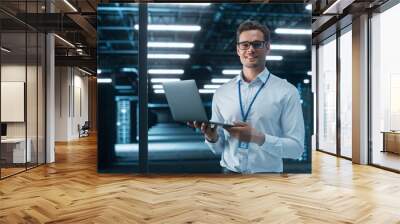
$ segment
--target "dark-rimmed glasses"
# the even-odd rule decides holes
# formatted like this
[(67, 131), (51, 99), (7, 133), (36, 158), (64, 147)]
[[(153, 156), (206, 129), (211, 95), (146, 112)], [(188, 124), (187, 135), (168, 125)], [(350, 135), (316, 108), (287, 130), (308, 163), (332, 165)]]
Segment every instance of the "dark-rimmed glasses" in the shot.
[(250, 48), (250, 46), (253, 46), (254, 49), (260, 49), (264, 47), (266, 43), (266, 41), (254, 41), (250, 42), (248, 41), (245, 41), (241, 42), (237, 42), (237, 44), (240, 50), (246, 50)]

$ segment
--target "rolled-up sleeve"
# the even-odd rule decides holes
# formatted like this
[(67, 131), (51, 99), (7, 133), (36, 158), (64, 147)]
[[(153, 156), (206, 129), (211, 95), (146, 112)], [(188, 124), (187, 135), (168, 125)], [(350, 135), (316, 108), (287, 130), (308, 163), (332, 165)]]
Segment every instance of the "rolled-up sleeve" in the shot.
[[(223, 152), (225, 145), (225, 138), (223, 128), (219, 126), (217, 126), (218, 139), (217, 142), (213, 143), (206, 140), (205, 141), (213, 153), (217, 154), (221, 154)], [(211, 121), (222, 123), (224, 123), (224, 120), (221, 114), (216, 101), (217, 101), (217, 97), (216, 94), (214, 94), (212, 102), (212, 116)]]
[(280, 119), (282, 127), (283, 135), (282, 137), (275, 136), (265, 133), (265, 140), (264, 144), (260, 146), (260, 149), (265, 151), (277, 157), (284, 158), (299, 159), (304, 151), (304, 141), (305, 135), (303, 114), (301, 106), (300, 96), (296, 88), (292, 88), (286, 98), (285, 97), (284, 105)]

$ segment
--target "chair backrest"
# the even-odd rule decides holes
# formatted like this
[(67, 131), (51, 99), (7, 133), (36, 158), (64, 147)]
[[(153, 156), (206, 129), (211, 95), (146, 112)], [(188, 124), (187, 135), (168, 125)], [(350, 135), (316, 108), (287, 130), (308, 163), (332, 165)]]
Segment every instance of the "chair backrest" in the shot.
[(84, 128), (89, 129), (90, 125), (89, 127), (89, 121), (85, 121), (84, 125), (81, 127)]

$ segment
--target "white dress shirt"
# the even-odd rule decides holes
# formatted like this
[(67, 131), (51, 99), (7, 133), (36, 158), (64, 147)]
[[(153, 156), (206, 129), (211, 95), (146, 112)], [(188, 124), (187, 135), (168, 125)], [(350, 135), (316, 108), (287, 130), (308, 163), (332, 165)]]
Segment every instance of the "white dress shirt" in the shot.
[(230, 136), (229, 132), (218, 126), (217, 130), (219, 137), (216, 143), (206, 142), (213, 152), (222, 154), (220, 165), (232, 171), (243, 173), (272, 172), (283, 172), (283, 163), (282, 158), (289, 158), (296, 159), (300, 158), (304, 150), (304, 122), (299, 93), (296, 88), (285, 80), (273, 75), (266, 68), (252, 82), (248, 83), (244, 81), (242, 75), (239, 75), (217, 89), (213, 97), (212, 106), (212, 121), (227, 123), (242, 121), (242, 117), (240, 108), (238, 88), (238, 83), (241, 79), (241, 91), (243, 107), (244, 111), (247, 111), (251, 101), (262, 84), (267, 82), (256, 98), (250, 111), (246, 122), (254, 128), (265, 135), (265, 140), (264, 144), (260, 146), (254, 142), (249, 143), (247, 149), (239, 148), (239, 139)]

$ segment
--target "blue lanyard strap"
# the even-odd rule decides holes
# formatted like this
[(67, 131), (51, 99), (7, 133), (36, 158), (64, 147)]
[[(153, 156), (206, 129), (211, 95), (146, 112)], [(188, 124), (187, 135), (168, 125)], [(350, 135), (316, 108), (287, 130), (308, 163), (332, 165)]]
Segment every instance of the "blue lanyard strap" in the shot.
[(256, 98), (259, 94), (261, 90), (267, 83), (270, 77), (271, 72), (270, 74), (269, 72), (267, 79), (260, 87), (251, 101), (251, 102), (248, 108), (246, 113), (244, 113), (243, 105), (242, 101), (241, 92), (241, 80), (239, 80), (238, 85), (238, 90), (240, 105), (241, 113), (243, 121), (244, 122), (246, 122), (248, 116), (252, 106)]

